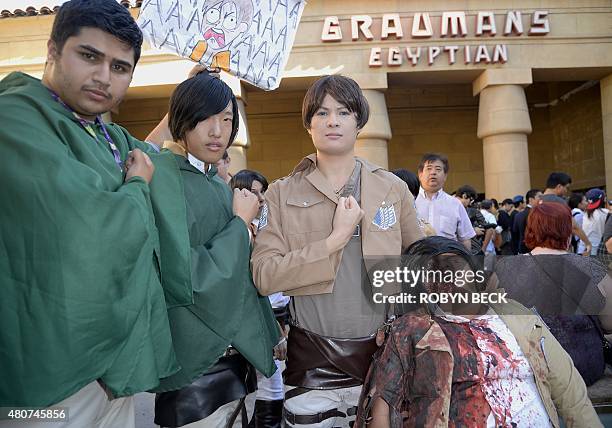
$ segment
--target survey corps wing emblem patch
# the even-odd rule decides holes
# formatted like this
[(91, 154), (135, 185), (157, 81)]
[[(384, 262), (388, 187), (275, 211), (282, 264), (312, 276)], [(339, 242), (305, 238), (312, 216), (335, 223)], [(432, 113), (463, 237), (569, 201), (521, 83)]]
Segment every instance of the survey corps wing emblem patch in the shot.
[(381, 206), (377, 211), (372, 221), (373, 224), (377, 226), (381, 229), (386, 230), (393, 226), (397, 222), (394, 206), (390, 205), (391, 206)]

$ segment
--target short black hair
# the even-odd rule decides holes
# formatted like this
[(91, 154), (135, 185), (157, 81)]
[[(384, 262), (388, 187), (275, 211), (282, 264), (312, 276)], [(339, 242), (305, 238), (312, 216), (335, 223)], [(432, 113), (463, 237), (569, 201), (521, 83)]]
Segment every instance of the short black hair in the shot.
[(136, 23), (126, 7), (113, 0), (69, 0), (59, 8), (54, 20), (50, 38), (55, 44), (60, 55), (67, 39), (74, 36), (78, 36), (82, 28), (86, 27), (99, 29), (112, 35), (130, 46), (134, 51), (134, 66), (140, 58), (143, 39), (142, 32)]
[(395, 175), (405, 182), (407, 184), (410, 191), (416, 199), (417, 195), (418, 196), (420, 184), (417, 175), (410, 171), (405, 169), (396, 169), (391, 171)]
[(456, 196), (461, 197), (465, 195), (466, 196), (474, 200), (477, 198), (477, 194), (476, 189), (469, 185), (464, 185), (460, 187), (459, 187), (456, 192)]
[(486, 199), (482, 201), (481, 200), (480, 206), (482, 209), (489, 210), (493, 205), (492, 200), (488, 200)]
[(582, 193), (577, 193), (575, 192), (571, 194), (569, 198), (568, 203), (571, 209), (579, 208), (578, 207), (578, 206), (582, 201), (583, 197), (584, 199), (584, 194)]
[(357, 82), (348, 77), (339, 75), (329, 75), (320, 78), (310, 86), (304, 98), (302, 106), (302, 118), (304, 127), (309, 130), (311, 127), (311, 121), (313, 116), (321, 106), (326, 95), (330, 95), (335, 100), (347, 108), (350, 112), (355, 113), (357, 121), (357, 128), (362, 130), (369, 118), (369, 104)]
[(256, 181), (260, 182), (262, 185), (262, 192), (266, 192), (268, 188), (268, 182), (266, 178), (260, 173), (256, 171), (250, 170), (239, 170), (235, 175), (233, 175), (229, 183), (229, 184), (232, 189), (240, 189), (238, 190), (246, 189), (250, 191), (252, 187), (253, 182)]
[(232, 131), (228, 143), (228, 147), (232, 144), (238, 132), (239, 120), (239, 113), (236, 99), (230, 87), (219, 78), (206, 72), (202, 72), (180, 83), (171, 95), (168, 116), (168, 125), (174, 141), (184, 140), (186, 133), (192, 130), (202, 121), (223, 111), (231, 101), (233, 115), (232, 122)]
[(449, 170), (449, 162), (447, 156), (443, 154), (439, 153), (426, 153), (422, 158), (418, 165), (418, 172), (422, 172), (424, 168), (426, 163), (434, 162), (437, 161), (441, 161), (443, 164), (444, 173), (447, 174)]
[(512, 199), (508, 198), (507, 198), (502, 201), (501, 205), (505, 205), (512, 204), (513, 206), (513, 202)]
[(527, 204), (528, 203), (530, 199), (535, 199), (536, 195), (542, 191), (539, 189), (530, 189), (526, 194), (525, 199)]
[(552, 172), (549, 176), (546, 182), (546, 188), (554, 189), (558, 185), (567, 186), (565, 185), (571, 184), (572, 180), (568, 174), (561, 172)]

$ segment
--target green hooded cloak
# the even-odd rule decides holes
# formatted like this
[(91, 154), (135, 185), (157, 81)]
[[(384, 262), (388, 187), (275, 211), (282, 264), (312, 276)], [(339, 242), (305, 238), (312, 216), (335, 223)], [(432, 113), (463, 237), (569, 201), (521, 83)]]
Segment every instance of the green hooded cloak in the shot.
[(155, 392), (161, 392), (175, 390), (187, 385), (211, 367), (230, 345), (234, 347), (261, 372), (269, 377), (277, 370), (273, 360), (273, 348), (279, 339), (279, 327), (275, 320), (268, 298), (259, 295), (252, 281), (250, 269), (250, 249), (248, 229), (243, 220), (232, 213), (232, 194), (227, 184), (216, 175), (216, 168), (212, 167), (205, 175), (190, 164), (184, 156), (175, 155), (183, 179), (187, 213), (187, 221), (191, 246), (191, 269), (194, 305), (171, 307), (168, 312), (176, 356), (182, 369), (171, 377), (162, 380)]
[[(185, 221), (166, 222), (159, 235), (152, 209), (149, 185), (139, 176), (125, 182), (99, 126), (93, 125), (98, 139), (88, 134), (72, 113), (54, 99), (39, 80), (21, 73), (12, 73), (0, 82), (0, 284), (2, 291), (0, 302), (0, 406), (49, 406), (73, 394), (90, 382), (100, 378), (115, 396), (124, 396), (156, 387), (161, 379), (179, 370), (173, 351), (164, 295), (160, 282), (160, 238), (176, 246), (175, 257), (161, 262), (162, 273), (166, 264), (174, 267), (167, 279), (166, 294), (172, 305), (190, 304), (189, 248)], [(154, 182), (160, 180), (159, 203), (180, 219), (186, 217), (180, 177), (172, 153), (150, 154), (156, 165)], [(107, 124), (108, 131), (125, 161), (128, 151), (136, 147), (149, 151), (148, 145), (134, 139), (120, 126)]]

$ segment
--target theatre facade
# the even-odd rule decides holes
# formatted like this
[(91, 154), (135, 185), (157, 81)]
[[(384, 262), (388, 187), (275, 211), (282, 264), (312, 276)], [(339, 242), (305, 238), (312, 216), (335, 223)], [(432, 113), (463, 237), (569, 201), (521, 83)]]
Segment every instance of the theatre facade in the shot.
[[(302, 157), (313, 151), (312, 143), (301, 122), (301, 102), (308, 86), (321, 75), (342, 74), (354, 78), (362, 87), (371, 107), (370, 121), (358, 136), (357, 154), (390, 169), (403, 168), (415, 171), (420, 157), (427, 152), (442, 152), (449, 157), (451, 169), (445, 190), (451, 192), (462, 184), (470, 184), (488, 197), (503, 198), (525, 193), (530, 188), (543, 188), (548, 173), (561, 170), (572, 175), (575, 190), (606, 186), (612, 190), (612, 2), (600, 0), (551, 1), (545, 0), (453, 1), (311, 0), (306, 4), (280, 88), (269, 93), (225, 75), (240, 100), (241, 131), (231, 151), (232, 169), (252, 168), (273, 179), (289, 174)], [(170, 93), (192, 68), (190, 62), (145, 48), (127, 97), (110, 116), (142, 139), (166, 113)], [(52, 8), (4, 11), (0, 20), (0, 77), (18, 69), (40, 77), (44, 66), (46, 42), (54, 18)], [(135, 16), (144, 2), (123, 0)], [(268, 55), (266, 46), (252, 46), (252, 55)], [(270, 28), (270, 38), (281, 36)]]

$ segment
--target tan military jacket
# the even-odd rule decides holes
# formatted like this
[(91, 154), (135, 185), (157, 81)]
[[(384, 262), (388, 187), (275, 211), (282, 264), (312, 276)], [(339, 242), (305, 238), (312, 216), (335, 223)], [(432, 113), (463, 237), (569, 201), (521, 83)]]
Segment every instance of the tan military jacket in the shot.
[[(267, 205), (262, 216), (251, 259), (254, 281), (261, 294), (267, 295), (280, 291), (293, 296), (331, 293), (342, 255), (342, 250), (329, 254), (324, 240), (330, 235), (338, 197), (316, 165), (316, 155), (312, 154), (302, 160), (290, 175), (271, 184), (266, 194)], [(366, 213), (361, 222), (362, 249), (364, 259), (373, 256), (398, 255), (413, 242), (424, 236), (417, 223), (413, 197), (405, 183), (391, 173), (358, 157), (361, 164), (361, 207)]]

